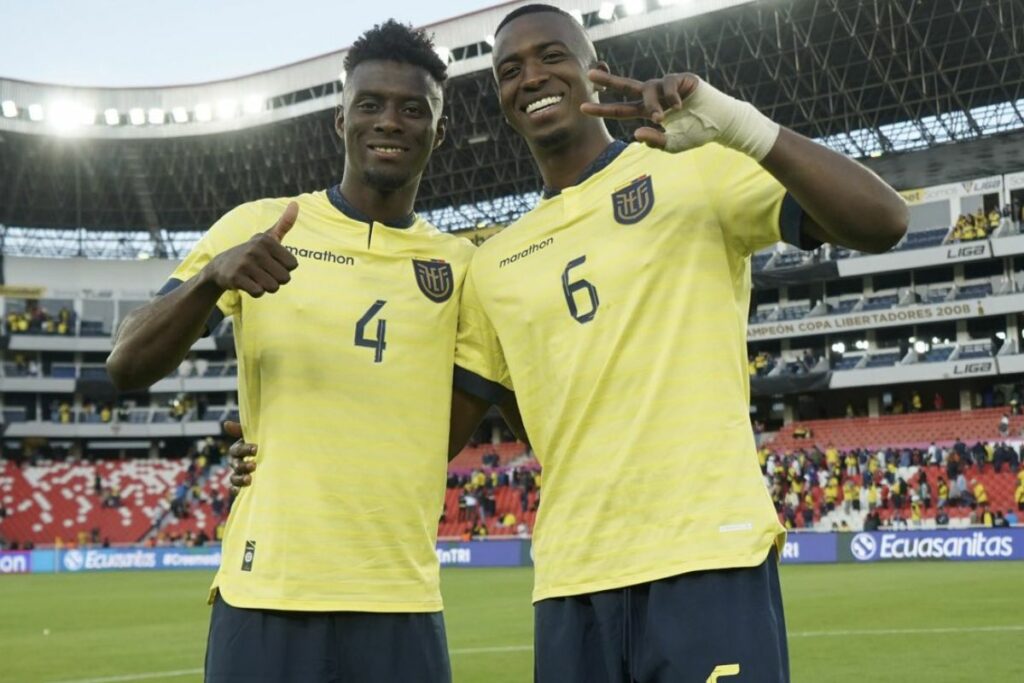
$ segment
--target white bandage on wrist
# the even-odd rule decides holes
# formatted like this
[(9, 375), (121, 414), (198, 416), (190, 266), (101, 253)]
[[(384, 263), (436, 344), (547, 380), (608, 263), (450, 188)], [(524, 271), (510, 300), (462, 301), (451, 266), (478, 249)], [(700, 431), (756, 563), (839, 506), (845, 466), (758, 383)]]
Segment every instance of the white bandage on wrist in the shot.
[(701, 80), (694, 91), (686, 98), (682, 110), (669, 110), (662, 123), (665, 129), (667, 141), (666, 150), (673, 153), (701, 146), (713, 140), (747, 155), (760, 162), (773, 147), (780, 131), (780, 126), (762, 114), (752, 105), (729, 96)]

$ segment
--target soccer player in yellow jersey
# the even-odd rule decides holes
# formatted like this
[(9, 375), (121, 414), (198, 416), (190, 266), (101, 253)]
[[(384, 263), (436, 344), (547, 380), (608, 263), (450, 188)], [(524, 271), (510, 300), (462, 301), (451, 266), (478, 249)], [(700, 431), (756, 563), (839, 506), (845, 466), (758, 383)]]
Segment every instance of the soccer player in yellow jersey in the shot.
[[(752, 252), (782, 240), (807, 248), (826, 241), (869, 252), (883, 252), (903, 237), (908, 211), (900, 196), (862, 166), (780, 126), (689, 73), (642, 82), (609, 74), (582, 27), (565, 11), (546, 5), (525, 5), (508, 14), (495, 31), (493, 69), (504, 117), (527, 142), (546, 187), (537, 207), (477, 249), (464, 283), (456, 361), (456, 384), (495, 403), (514, 390), (532, 446), (544, 468), (545, 486), (534, 535), (536, 680), (540, 683), (620, 683), (788, 680), (788, 656), (776, 564), (784, 534), (760, 476), (750, 422), (745, 336)], [(601, 117), (649, 118), (664, 127), (638, 129), (636, 145), (613, 141)], [(624, 92), (631, 102), (599, 104), (596, 88)]]
[[(442, 110), (445, 69), (425, 33), (388, 21), (360, 37), (346, 56), (347, 81), (336, 127), (347, 148), (341, 185), (289, 199), (265, 199), (241, 205), (215, 224), (180, 265), (158, 297), (123, 323), (107, 366), (119, 388), (143, 387), (172, 372), (204, 329), (209, 330), (224, 316), (232, 315), (239, 368), (240, 409), (247, 439), (260, 445), (256, 458), (263, 474), (236, 499), (225, 533), (222, 564), (210, 591), (213, 605), (206, 663), (206, 682), (261, 681), (280, 683), (351, 681), (444, 683), (450, 680), (435, 543), (444, 494), (459, 294), (474, 247), (467, 241), (442, 233), (411, 212), (427, 159), (444, 137)], [(481, 402), (467, 397), (460, 415), (479, 419)], [(463, 442), (474, 425), (454, 427)]]

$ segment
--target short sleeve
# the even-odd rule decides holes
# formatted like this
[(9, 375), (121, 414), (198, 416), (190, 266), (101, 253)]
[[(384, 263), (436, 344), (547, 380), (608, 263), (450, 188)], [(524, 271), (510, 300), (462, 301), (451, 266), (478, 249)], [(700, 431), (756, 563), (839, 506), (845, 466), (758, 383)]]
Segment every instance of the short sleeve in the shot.
[[(165, 295), (198, 274), (217, 255), (245, 241), (260, 228), (260, 212), (254, 202), (237, 207), (223, 216), (209, 229), (174, 271), (166, 283), (158, 290), (158, 295)], [(206, 326), (209, 335), (225, 317), (239, 312), (241, 299), (238, 291), (228, 290), (222, 295)]]
[(702, 174), (709, 197), (724, 232), (745, 256), (778, 242), (783, 241), (802, 249), (814, 249), (821, 245), (802, 232), (804, 217), (803, 209), (778, 181), (758, 163), (746, 155), (713, 143), (699, 149), (703, 157), (699, 162), (705, 170)]
[(454, 386), (470, 394), (493, 404), (501, 404), (513, 391), (511, 379), (497, 334), (486, 312), (482, 306), (475, 284), (472, 264), (463, 284), (455, 354)]

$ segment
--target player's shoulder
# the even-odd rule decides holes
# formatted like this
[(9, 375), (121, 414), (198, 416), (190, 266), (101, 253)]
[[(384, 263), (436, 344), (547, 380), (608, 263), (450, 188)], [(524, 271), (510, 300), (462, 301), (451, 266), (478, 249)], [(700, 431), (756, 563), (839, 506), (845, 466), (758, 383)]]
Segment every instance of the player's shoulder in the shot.
[(451, 259), (469, 262), (477, 248), (470, 240), (462, 236), (440, 230), (437, 226), (419, 215), (413, 226), (417, 233), (433, 243), (435, 247), (451, 255)]

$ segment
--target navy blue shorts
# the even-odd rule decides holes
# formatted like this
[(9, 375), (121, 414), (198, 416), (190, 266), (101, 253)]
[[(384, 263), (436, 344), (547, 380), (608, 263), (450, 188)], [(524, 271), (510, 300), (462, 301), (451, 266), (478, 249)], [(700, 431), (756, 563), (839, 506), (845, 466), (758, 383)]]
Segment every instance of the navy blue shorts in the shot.
[(407, 683), (411, 681), (429, 683), (451, 683), (451, 675), (442, 613), (300, 612), (234, 608), (217, 595), (212, 611), (205, 666), (205, 683)]
[(625, 588), (540, 601), (535, 606), (535, 683), (745, 683), (784, 683), (789, 681), (788, 653), (776, 554), (773, 549), (766, 561), (757, 567), (689, 573)]

